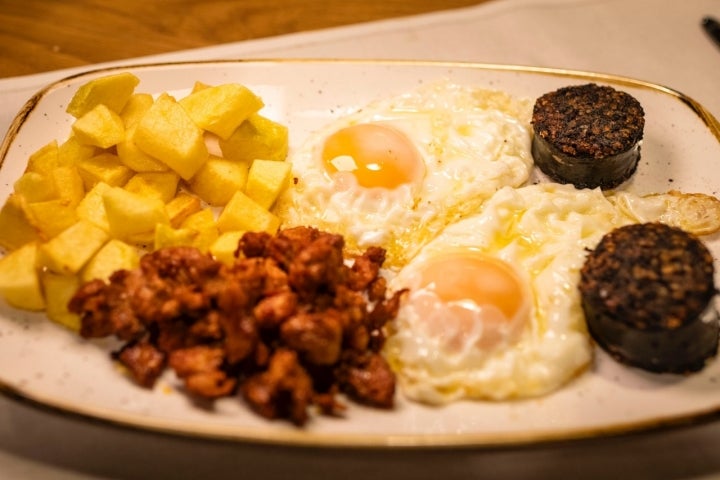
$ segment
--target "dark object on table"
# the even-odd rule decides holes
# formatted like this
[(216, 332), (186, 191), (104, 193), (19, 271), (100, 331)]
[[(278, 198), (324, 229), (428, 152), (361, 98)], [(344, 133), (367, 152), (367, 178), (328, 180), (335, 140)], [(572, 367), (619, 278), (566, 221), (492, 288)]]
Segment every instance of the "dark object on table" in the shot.
[(714, 18), (709, 16), (705, 16), (702, 20), (701, 24), (703, 28), (708, 35), (716, 46), (720, 47), (720, 23)]

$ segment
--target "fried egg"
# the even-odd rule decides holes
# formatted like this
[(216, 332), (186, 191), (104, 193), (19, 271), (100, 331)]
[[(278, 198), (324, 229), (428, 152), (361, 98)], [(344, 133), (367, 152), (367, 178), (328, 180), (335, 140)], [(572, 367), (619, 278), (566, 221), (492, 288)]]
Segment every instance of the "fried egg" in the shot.
[(515, 189), (504, 188), (485, 204), (480, 213), (468, 217), (448, 227), (421, 250), (391, 282), (391, 288), (410, 288), (409, 293), (391, 329), (385, 352), (396, 371), (402, 391), (410, 398), (432, 404), (441, 404), (462, 398), (498, 400), (542, 395), (557, 388), (586, 368), (593, 355), (583, 318), (576, 286), (586, 249), (595, 245), (606, 231), (629, 221), (597, 190), (576, 190), (571, 186), (544, 184)]
[(339, 119), (313, 135), (289, 157), (298, 183), (280, 199), (276, 211), (286, 226), (309, 225), (344, 235), (349, 251), (358, 251), (372, 245), (383, 246), (387, 252), (386, 266), (399, 266), (446, 225), (473, 211), (502, 186), (520, 186), (529, 176), (533, 164), (530, 149), (530, 101), (513, 97), (506, 93), (464, 86), (443, 81), (425, 86), (398, 96), (377, 101), (348, 116)]
[(643, 196), (625, 192), (605, 196), (601, 190), (577, 190), (573, 186), (548, 183), (499, 190), (479, 211), (449, 226), (423, 248), (390, 282), (391, 289), (409, 288), (409, 292), (394, 322), (390, 325), (385, 354), (398, 375), (399, 385), (408, 398), (431, 404), (442, 404), (463, 398), (497, 400), (539, 396), (556, 390), (587, 368), (592, 358), (592, 350), (581, 307), (577, 283), (587, 250), (595, 247), (605, 233), (626, 224), (648, 221), (659, 221), (680, 227), (698, 235), (720, 230), (720, 201), (713, 196), (673, 192)]

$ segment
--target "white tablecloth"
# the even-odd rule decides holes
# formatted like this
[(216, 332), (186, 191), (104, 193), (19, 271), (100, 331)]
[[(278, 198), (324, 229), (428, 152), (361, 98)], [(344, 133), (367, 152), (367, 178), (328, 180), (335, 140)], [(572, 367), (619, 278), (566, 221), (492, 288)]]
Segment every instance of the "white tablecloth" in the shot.
[[(347, 478), (388, 478), (399, 479), (446, 478), (626, 478), (637, 479), (720, 478), (720, 424), (714, 423), (657, 433), (518, 449), (442, 451), (336, 451), (194, 441), (108, 427), (36, 410), (0, 397), (0, 479), (133, 478)], [(166, 60), (279, 57), (398, 58), (472, 61), (556, 67), (625, 75), (671, 87), (696, 99), (720, 119), (720, 48), (712, 44), (699, 26), (703, 15), (720, 16), (720, 0), (497, 0), (472, 8), (218, 46), (132, 60), (114, 64)], [(81, 68), (0, 80), (0, 131), (6, 131), (16, 112), (34, 92), (52, 81), (88, 68)]]

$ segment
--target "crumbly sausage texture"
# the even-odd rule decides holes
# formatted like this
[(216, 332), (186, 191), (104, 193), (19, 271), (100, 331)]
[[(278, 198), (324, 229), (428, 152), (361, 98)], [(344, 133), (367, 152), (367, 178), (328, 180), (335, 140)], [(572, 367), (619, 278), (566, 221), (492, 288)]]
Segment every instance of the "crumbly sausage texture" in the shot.
[(715, 294), (713, 257), (707, 248), (695, 237), (677, 228), (658, 223), (632, 224), (616, 229), (605, 235), (594, 251), (590, 252), (582, 268), (579, 286), (583, 308), (590, 333), (597, 342), (619, 361), (655, 372), (683, 373), (700, 370), (717, 351), (719, 330), (718, 315), (711, 302)]
[(576, 157), (586, 157), (598, 159), (619, 154), (631, 148), (642, 139), (644, 126), (644, 111), (641, 105), (633, 96), (608, 86), (601, 86), (594, 84), (568, 86), (543, 95), (537, 99), (533, 109), (532, 122), (535, 134), (563, 153)]
[(578, 188), (593, 188), (612, 189), (629, 179), (636, 171), (640, 157), (640, 141), (643, 137), (644, 121), (644, 111), (639, 102), (631, 95), (608, 86), (588, 84), (561, 88), (543, 95), (536, 100), (533, 110), (532, 121), (534, 135), (531, 150), (536, 166), (551, 179), (561, 183), (571, 183)]
[(380, 352), (385, 339), (382, 327), (397, 314), (403, 290), (390, 295), (379, 272), (386, 255), (382, 248), (371, 247), (348, 266), (343, 253), (343, 237), (306, 227), (281, 230), (275, 237), (265, 233), (246, 233), (240, 241), (233, 265), (225, 265), (191, 247), (168, 247), (143, 256), (138, 270), (115, 272), (107, 283), (97, 279), (81, 286), (70, 302), (70, 310), (81, 315), (81, 335), (88, 338), (114, 335), (126, 343), (113, 357), (125, 365), (139, 385), (151, 388), (167, 366), (173, 370), (189, 394), (211, 399), (240, 393), (252, 410), (268, 418), (286, 418), (301, 426), (309, 419), (309, 407), (315, 405), (322, 414), (339, 415), (345, 407), (336, 397), (339, 392), (360, 403), (381, 408), (393, 408), (396, 378)]

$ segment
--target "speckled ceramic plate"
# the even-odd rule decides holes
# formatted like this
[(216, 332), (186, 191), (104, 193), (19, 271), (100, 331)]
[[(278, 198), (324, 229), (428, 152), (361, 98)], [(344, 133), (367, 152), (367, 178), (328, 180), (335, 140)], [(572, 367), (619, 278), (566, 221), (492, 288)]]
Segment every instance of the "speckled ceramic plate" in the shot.
[[(0, 303), (0, 389), (8, 395), (46, 408), (121, 425), (181, 435), (230, 440), (298, 445), (361, 447), (435, 447), (519, 445), (625, 433), (712, 419), (720, 412), (720, 362), (715, 361), (700, 373), (689, 377), (652, 375), (617, 365), (598, 350), (591, 369), (554, 394), (538, 399), (498, 403), (460, 402), (439, 409), (411, 403), (399, 396), (395, 411), (379, 411), (351, 405), (345, 418), (315, 418), (302, 430), (283, 422), (269, 422), (252, 414), (235, 398), (222, 399), (210, 407), (195, 404), (179, 391), (174, 377), (165, 375), (153, 391), (140, 389), (120, 373), (109, 357), (110, 342), (86, 341), (37, 315), (19, 311)], [(137, 92), (188, 91), (196, 80), (212, 84), (235, 82), (246, 84), (262, 96), (267, 105), (264, 113), (289, 125), (292, 148), (316, 128), (375, 99), (399, 93), (423, 83), (441, 79), (499, 89), (531, 98), (565, 85), (591, 81), (617, 86), (634, 95), (646, 109), (646, 123), (642, 162), (634, 179), (622, 187), (643, 193), (675, 189), (716, 194), (720, 179), (720, 126), (702, 106), (676, 91), (641, 81), (609, 75), (514, 66), (427, 62), (365, 61), (266, 60), (144, 65), (88, 72), (52, 84), (30, 99), (13, 123), (0, 149), (0, 198), (4, 201), (24, 169), (29, 154), (52, 139), (65, 140), (73, 120), (64, 110), (75, 90), (89, 79), (119, 70), (129, 70), (141, 79)], [(705, 238), (717, 258), (719, 239)]]

